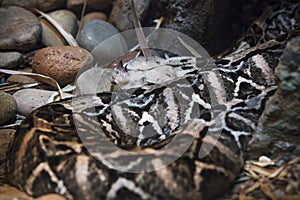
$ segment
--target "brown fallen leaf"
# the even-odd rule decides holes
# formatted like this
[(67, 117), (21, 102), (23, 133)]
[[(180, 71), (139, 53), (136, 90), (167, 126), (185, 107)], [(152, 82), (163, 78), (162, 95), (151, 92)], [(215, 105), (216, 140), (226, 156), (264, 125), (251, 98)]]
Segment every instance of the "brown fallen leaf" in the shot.
[(36, 9), (34, 9), (34, 10), (47, 20), (56, 28), (63, 38), (67, 41), (70, 46), (74, 46), (78, 47), (79, 46), (78, 44), (72, 35), (67, 32), (61, 27), (59, 23), (55, 22), (57, 21), (55, 20), (50, 16), (43, 12)]
[(26, 76), (31, 78), (39, 82), (48, 84), (49, 85), (55, 88), (56, 88), (59, 93), (61, 99), (65, 98), (63, 96), (63, 94), (61, 88), (57, 82), (57, 81), (50, 77), (43, 75), (35, 73), (25, 72), (18, 71), (12, 70), (10, 70), (0, 69), (0, 73), (3, 73), (12, 75), (14, 74)]
[(286, 199), (296, 200), (300, 199), (300, 188), (299, 190), (300, 182), (300, 178), (299, 174), (300, 168), (300, 157), (298, 157), (293, 160), (287, 163), (280, 164), (282, 166), (273, 165), (272, 161), (268, 159), (261, 159), (258, 161), (247, 161), (244, 169), (249, 179), (240, 185), (239, 195), (239, 199), (243, 200), (254, 199), (270, 199), (274, 200), (281, 199), (287, 200)]
[(267, 176), (269, 177), (278, 171), (278, 169), (277, 168), (273, 168), (269, 167), (269, 168), (259, 166), (255, 164), (251, 163), (247, 163), (245, 167), (245, 169), (251, 176), (252, 174), (252, 178), (257, 178), (263, 176)]

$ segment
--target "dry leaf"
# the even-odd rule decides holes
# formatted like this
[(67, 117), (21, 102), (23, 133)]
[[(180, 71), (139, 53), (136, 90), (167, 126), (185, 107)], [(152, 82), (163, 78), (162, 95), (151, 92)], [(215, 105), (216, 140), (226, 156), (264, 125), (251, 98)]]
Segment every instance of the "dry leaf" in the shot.
[(39, 85), (39, 83), (28, 83), (22, 84), (18, 83), (14, 83), (10, 84), (6, 83), (5, 84), (1, 84), (0, 87), (0, 91), (9, 92), (22, 89), (35, 87)]
[(276, 198), (273, 194), (273, 193), (270, 188), (271, 184), (272, 183), (266, 182), (262, 182), (260, 185), (260, 187), (264, 194), (270, 198), (270, 199), (275, 200), (276, 200)]
[[(245, 165), (245, 169), (249, 174), (253, 175), (253, 173), (259, 176), (259, 177), (262, 176), (266, 176), (270, 178), (271, 178), (272, 175), (274, 178), (274, 174), (277, 174), (278, 173), (278, 169), (262, 167), (252, 163), (248, 163), (246, 167)], [(252, 178), (256, 178), (258, 177), (254, 177)]]
[(72, 35), (67, 32), (51, 17), (45, 13), (36, 9), (34, 10), (41, 15), (53, 25), (58, 31), (62, 36), (68, 43), (70, 46), (74, 46), (78, 47), (79, 46), (78, 44)]
[(61, 89), (57, 81), (50, 77), (43, 75), (34, 73), (26, 72), (16, 71), (12, 70), (8, 70), (0, 69), (0, 73), (3, 73), (12, 75), (14, 74), (26, 76), (31, 78), (39, 82), (44, 83), (45, 83), (52, 86), (57, 89), (61, 98), (63, 99), (63, 94)]
[(255, 182), (253, 185), (244, 190), (244, 193), (247, 194), (251, 192), (260, 187), (260, 183), (259, 182)]

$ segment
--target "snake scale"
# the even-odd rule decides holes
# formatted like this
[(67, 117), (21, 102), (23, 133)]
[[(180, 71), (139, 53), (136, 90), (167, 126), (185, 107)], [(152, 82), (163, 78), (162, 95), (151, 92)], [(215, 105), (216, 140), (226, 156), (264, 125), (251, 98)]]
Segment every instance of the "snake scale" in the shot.
[[(119, 92), (99, 93), (95, 95), (85, 95), (52, 103), (37, 109), (22, 123), (14, 138), (9, 150), (6, 169), (9, 182), (35, 197), (49, 193), (58, 193), (69, 199), (210, 199), (222, 194), (237, 177), (243, 165), (243, 152), (255, 128), (269, 96), (275, 91), (277, 82), (274, 72), (283, 48), (289, 38), (286, 33), (297, 28), (293, 17), (300, 6), (294, 3), (283, 3), (284, 9), (279, 6), (268, 18), (268, 26), (257, 23), (248, 30), (254, 38), (246, 36), (238, 49), (229, 55), (215, 61), (216, 68), (205, 70), (210, 63), (200, 63), (193, 57), (153, 58), (159, 66), (164, 65), (165, 69), (149, 68), (136, 69), (139, 62), (145, 62), (144, 57), (137, 57), (121, 65), (120, 78), (129, 77)], [(150, 75), (138, 83), (138, 87), (132, 87), (132, 80), (140, 69)], [(151, 69), (158, 70), (163, 79), (148, 82), (153, 77)], [(280, 26), (281, 31), (273, 27), (275, 23)], [(259, 37), (252, 32), (259, 32)], [(166, 71), (173, 74), (171, 77)], [(225, 91), (220, 90), (224, 87)]]

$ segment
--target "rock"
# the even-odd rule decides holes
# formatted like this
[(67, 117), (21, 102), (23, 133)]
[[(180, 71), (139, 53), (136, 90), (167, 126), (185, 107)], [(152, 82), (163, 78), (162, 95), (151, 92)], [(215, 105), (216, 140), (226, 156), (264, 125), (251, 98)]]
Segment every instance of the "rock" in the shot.
[(10, 94), (0, 91), (0, 106), (1, 104), (0, 111), (0, 124), (3, 124), (7, 122), (13, 118), (14, 118), (16, 113), (17, 109), (16, 101), (15, 100)]
[(99, 12), (92, 12), (87, 14), (83, 17), (82, 22), (83, 26), (84, 25), (88, 22), (93, 20), (96, 19), (107, 21), (108, 19), (107, 15), (105, 13)]
[(11, 140), (14, 136), (14, 133), (17, 131), (13, 129), (0, 129), (0, 162), (6, 160), (7, 150)]
[(0, 43), (0, 50), (13, 50), (28, 51), (32, 49), (36, 46), (40, 39), (41, 28), (40, 23), (38, 19), (35, 15), (28, 11), (20, 7), (12, 6), (8, 7), (0, 7), (0, 16), (1, 20), (0, 27), (1, 32)]
[[(26, 192), (21, 191), (14, 187), (10, 186), (0, 186), (0, 188), (1, 200), (21, 200), (32, 200), (34, 199), (30, 196), (25, 193)], [(65, 198), (59, 195), (55, 194), (47, 194), (49, 195), (45, 195), (38, 197), (40, 198), (34, 198), (36, 200), (65, 200)]]
[(14, 83), (20, 83), (22, 84), (33, 83), (37, 82), (35, 80), (25, 76), (19, 75), (11, 75), (7, 80), (7, 82)]
[(26, 7), (35, 8), (45, 12), (61, 8), (64, 6), (65, 2), (65, 0), (3, 0), (2, 5), (2, 6), (7, 5), (14, 5)]
[[(87, 3), (86, 12), (95, 11), (100, 11), (106, 8), (111, 4), (113, 0), (88, 0)], [(67, 8), (77, 14), (80, 14), (82, 10), (85, 0), (67, 0)]]
[[(134, 27), (133, 21), (131, 13), (130, 1), (128, 0), (117, 0), (113, 3), (113, 7), (111, 13), (109, 17), (109, 22), (113, 24), (120, 32), (127, 30), (133, 29)], [(149, 6), (151, 2), (150, 0), (134, 0), (137, 13), (140, 20), (142, 22), (145, 18), (148, 12)]]
[[(22, 115), (27, 116), (34, 110), (37, 108), (42, 106), (46, 104), (55, 92), (56, 91), (50, 91), (38, 89), (22, 89), (24, 90), (20, 90), (13, 94), (13, 96), (15, 99), (17, 103), (17, 112)], [(70, 97), (70, 95), (65, 93), (63, 93), (66, 97)]]
[(18, 52), (0, 52), (0, 68), (5, 69), (11, 69), (15, 68), (23, 62), (22, 54)]
[(195, 40), (199, 43), (211, 54), (218, 54), (231, 46), (233, 41), (238, 37), (232, 31), (233, 22), (240, 10), (241, 5), (244, 1), (232, 0), (227, 1), (209, 0), (205, 1), (191, 0), (174, 0), (170, 1), (162, 0), (158, 0), (159, 3), (154, 5), (158, 6), (152, 9), (161, 11), (160, 12), (159, 16), (165, 16), (164, 27), (179, 31), (187, 35)]
[(111, 88), (112, 76), (112, 72), (111, 70), (107, 70), (100, 68), (95, 67), (88, 70), (87, 70), (81, 74), (79, 76), (76, 80), (77, 91), (80, 95), (87, 94), (93, 94), (101, 92), (110, 92)]
[(287, 46), (283, 53), (279, 64), (276, 70), (276, 73), (280, 81), (277, 89), (274, 95), (269, 98), (264, 111), (259, 121), (257, 130), (250, 144), (249, 149), (251, 151), (271, 151), (270, 145), (275, 148), (279, 148), (275, 145), (280, 141), (288, 142), (292, 145), (293, 144), (300, 145), (300, 80), (300, 37), (297, 37), (288, 42)]
[[(66, 10), (58, 10), (47, 14), (50, 16), (60, 25), (65, 31), (69, 33), (75, 37), (76, 34), (78, 29), (77, 18), (73, 12)], [(40, 20), (42, 27), (42, 42), (47, 46), (62, 46), (67, 45), (66, 41), (65, 40), (57, 30), (57, 29), (52, 26), (48, 21), (43, 18)]]
[(21, 191), (14, 187), (10, 186), (2, 186), (0, 187), (1, 199), (4, 200), (11, 200), (16, 199), (29, 200), (33, 198), (29, 196), (26, 193)]
[(264, 134), (295, 134), (300, 136), (300, 37), (297, 37), (288, 42), (287, 46), (282, 55), (279, 65), (276, 70), (276, 73), (279, 78), (280, 82), (277, 90), (275, 94), (270, 99), (267, 103), (266, 107), (261, 120), (259, 126)]
[[(19, 83), (24, 84), (31, 83), (35, 83), (37, 82), (33, 79), (26, 76), (14, 74), (15, 75), (12, 75), (7, 78), (7, 82), (10, 83)], [(18, 71), (25, 72), (32, 72), (32, 68), (31, 67), (27, 67), (23, 69), (18, 69)]]
[(78, 44), (89, 51), (91, 51), (100, 43), (112, 36), (119, 33), (117, 29), (109, 23), (105, 21), (101, 20), (93, 20), (91, 21), (86, 23), (80, 32), (77, 39)]
[(36, 52), (35, 56), (33, 58), (32, 62), (32, 66), (33, 72), (45, 75), (54, 78), (62, 87), (74, 81), (77, 73), (82, 67), (89, 64), (92, 60), (92, 55), (86, 50), (79, 47), (65, 46), (58, 46), (54, 47), (50, 47), (44, 48)]

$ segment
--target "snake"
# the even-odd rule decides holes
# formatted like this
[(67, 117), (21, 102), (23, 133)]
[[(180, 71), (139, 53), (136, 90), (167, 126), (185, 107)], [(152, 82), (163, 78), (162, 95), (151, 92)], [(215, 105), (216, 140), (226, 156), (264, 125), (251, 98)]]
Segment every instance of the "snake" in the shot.
[[(290, 19), (291, 14), (295, 14), (300, 5), (287, 2), (268, 15), (268, 25), (256, 21), (248, 31), (253, 37), (246, 34), (239, 46), (227, 55), (212, 61), (203, 60), (196, 57), (187, 57), (177, 56), (164, 58), (156, 56), (148, 58), (137, 56), (131, 59), (120, 59), (112, 64), (114, 77), (113, 90), (89, 95), (83, 95), (51, 103), (36, 109), (23, 121), (10, 144), (6, 165), (6, 177), (9, 183), (35, 197), (50, 193), (57, 193), (69, 199), (212, 199), (224, 193), (240, 174), (244, 161), (244, 152), (262, 114), (268, 99), (276, 90), (277, 80), (274, 72), (285, 44), (291, 36), (289, 32), (296, 29), (294, 18)], [(275, 22), (285, 29), (278, 32), (273, 26)], [(252, 31), (263, 33), (258, 37)], [(257, 31), (259, 27), (263, 31)]]

